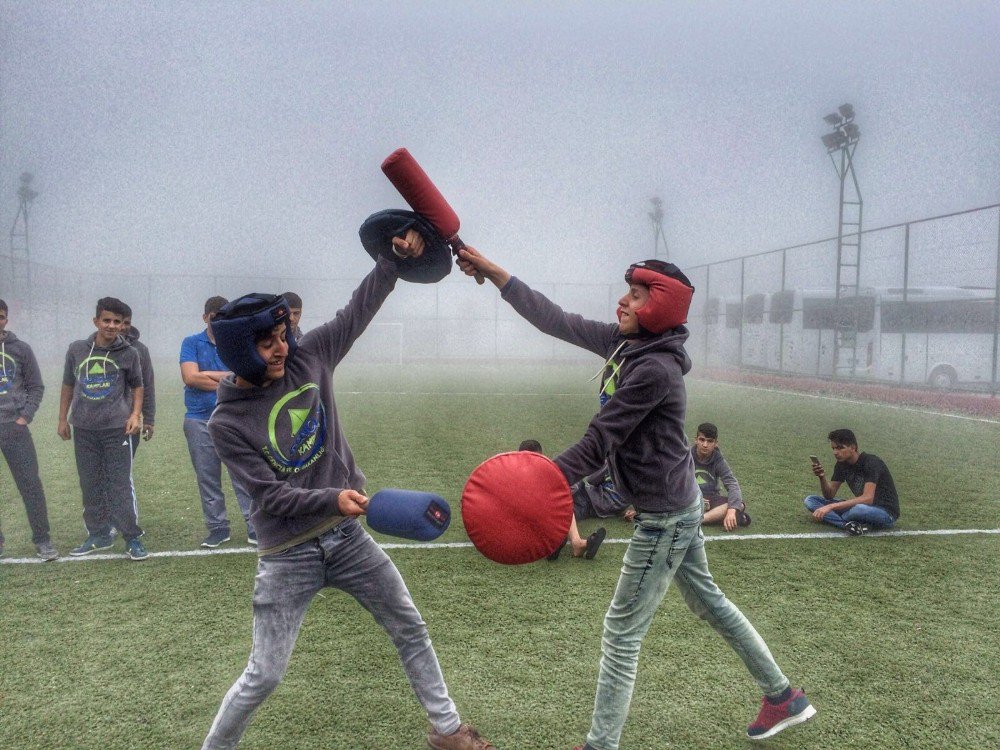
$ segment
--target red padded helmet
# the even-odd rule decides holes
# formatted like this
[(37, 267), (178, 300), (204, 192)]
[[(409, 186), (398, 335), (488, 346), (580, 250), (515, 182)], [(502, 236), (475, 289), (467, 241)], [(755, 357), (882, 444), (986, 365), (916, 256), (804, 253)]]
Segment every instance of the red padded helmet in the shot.
[(641, 327), (652, 334), (658, 334), (681, 325), (687, 321), (687, 315), (694, 292), (694, 288), (686, 276), (673, 264), (654, 259), (635, 263), (628, 268), (625, 275), (625, 282), (642, 284), (649, 289), (649, 301), (636, 311), (636, 316)]

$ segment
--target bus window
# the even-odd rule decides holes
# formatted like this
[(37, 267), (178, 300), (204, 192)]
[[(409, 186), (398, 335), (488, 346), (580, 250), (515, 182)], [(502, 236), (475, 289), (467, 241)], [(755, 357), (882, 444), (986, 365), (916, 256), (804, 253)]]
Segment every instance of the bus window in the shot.
[(708, 325), (715, 325), (719, 322), (720, 300), (718, 297), (711, 297), (706, 301), (705, 310), (705, 323)]
[(765, 294), (754, 294), (747, 297), (744, 304), (744, 314), (745, 322), (749, 324), (758, 324), (763, 322), (765, 302)]
[(730, 329), (738, 329), (741, 327), (742, 309), (742, 305), (739, 303), (726, 303), (726, 327)]
[(769, 321), (774, 324), (787, 324), (792, 322), (794, 311), (794, 304), (795, 294), (794, 290), (787, 290), (774, 293), (771, 298), (771, 304), (769, 316)]

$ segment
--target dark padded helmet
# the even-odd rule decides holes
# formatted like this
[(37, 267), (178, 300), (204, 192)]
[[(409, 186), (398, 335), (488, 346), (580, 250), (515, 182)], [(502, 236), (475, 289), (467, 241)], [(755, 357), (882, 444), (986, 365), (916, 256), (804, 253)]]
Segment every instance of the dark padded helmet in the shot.
[(212, 321), (212, 328), (219, 356), (225, 365), (237, 375), (259, 387), (266, 382), (267, 363), (258, 354), (256, 344), (258, 337), (264, 335), (280, 323), (285, 322), (288, 348), (287, 361), (291, 361), (297, 347), (291, 328), (289, 305), (283, 296), (263, 293), (251, 293), (234, 300), (223, 306)]

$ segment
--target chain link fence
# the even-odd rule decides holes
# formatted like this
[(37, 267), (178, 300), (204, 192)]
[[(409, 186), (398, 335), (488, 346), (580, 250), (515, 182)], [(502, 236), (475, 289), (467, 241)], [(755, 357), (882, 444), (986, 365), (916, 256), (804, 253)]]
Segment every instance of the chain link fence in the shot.
[[(1000, 204), (862, 232), (858, 296), (836, 299), (837, 239), (832, 238), (684, 269), (697, 289), (689, 319), (689, 352), (697, 369), (737, 369), (997, 392), (1000, 240)], [(102, 296), (119, 297), (134, 309), (134, 321), (155, 358), (175, 361), (182, 338), (201, 329), (203, 304), (209, 296), (235, 297), (250, 291), (295, 291), (304, 299), (304, 330), (331, 319), (360, 281), (356, 278), (87, 273), (23, 261), (9, 253), (0, 255), (0, 295), (11, 308), (9, 328), (31, 343), (40, 359), (59, 363), (69, 342), (91, 334), (94, 302)], [(424, 361), (587, 361), (587, 353), (534, 331), (492, 290), (483, 290), (455, 272), (437, 285), (400, 284), (350, 355), (354, 361), (395, 363)], [(611, 321), (624, 284), (616, 279), (604, 284), (546, 283), (532, 285), (565, 309), (591, 319)], [(851, 328), (852, 340), (846, 358), (837, 359), (838, 337)]]

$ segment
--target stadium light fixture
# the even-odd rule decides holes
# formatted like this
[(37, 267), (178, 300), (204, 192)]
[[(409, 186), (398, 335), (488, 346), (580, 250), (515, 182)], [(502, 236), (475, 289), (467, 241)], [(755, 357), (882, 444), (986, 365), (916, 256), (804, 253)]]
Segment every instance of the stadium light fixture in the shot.
[(855, 115), (853, 105), (846, 103), (839, 106), (838, 110), (845, 120), (852, 120)]
[(840, 125), (843, 119), (839, 114), (835, 113), (830, 113), (823, 118), (826, 122), (832, 126), (836, 127)]

